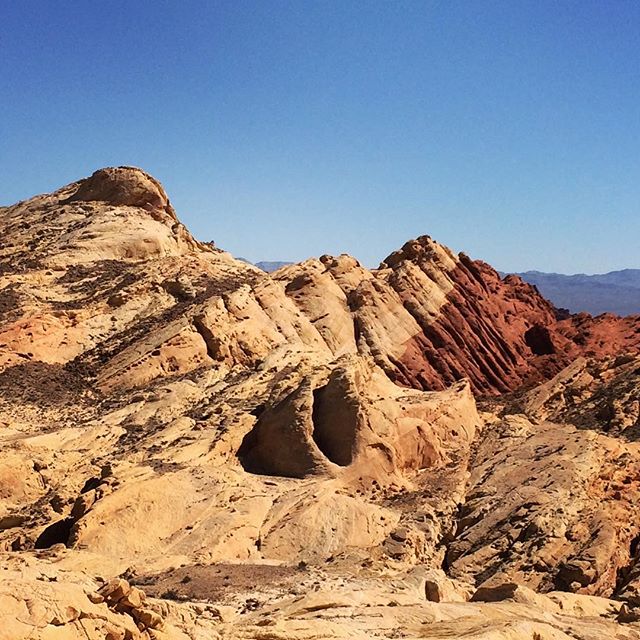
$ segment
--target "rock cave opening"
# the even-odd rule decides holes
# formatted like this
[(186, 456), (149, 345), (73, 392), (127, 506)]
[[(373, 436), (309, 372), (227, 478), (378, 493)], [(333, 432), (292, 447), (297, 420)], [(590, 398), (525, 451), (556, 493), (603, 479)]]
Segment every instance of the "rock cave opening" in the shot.
[(323, 454), (332, 462), (341, 466), (347, 466), (352, 463), (356, 436), (358, 412), (357, 403), (351, 402), (349, 396), (342, 396), (331, 384), (314, 390), (313, 395), (314, 399), (312, 413), (313, 430), (312, 435), (314, 441)]
[(255, 427), (244, 436), (236, 455), (244, 470), (250, 473), (264, 475), (269, 475), (264, 468), (255, 462), (249, 454), (255, 449), (258, 444), (257, 427)]
[(553, 343), (548, 329), (540, 325), (534, 325), (527, 330), (524, 335), (525, 342), (534, 355), (550, 355), (556, 353), (556, 349)]
[(69, 539), (71, 535), (72, 528), (75, 523), (75, 518), (69, 517), (55, 522), (44, 529), (35, 542), (34, 547), (37, 549), (44, 549), (49, 548), (54, 545), (61, 543), (69, 547)]

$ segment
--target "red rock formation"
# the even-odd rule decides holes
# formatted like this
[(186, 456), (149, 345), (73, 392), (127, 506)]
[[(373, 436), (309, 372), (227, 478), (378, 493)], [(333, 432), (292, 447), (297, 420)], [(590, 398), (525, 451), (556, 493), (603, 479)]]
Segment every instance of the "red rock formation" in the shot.
[[(379, 274), (391, 269), (386, 279), (400, 297), (403, 306), (415, 319), (421, 331), (405, 344), (405, 351), (395, 364), (395, 377), (398, 382), (415, 387), (438, 389), (463, 377), (469, 378), (476, 392), (493, 394), (506, 392), (551, 377), (580, 354), (603, 356), (622, 351), (637, 351), (640, 344), (640, 317), (619, 318), (610, 314), (594, 318), (585, 313), (560, 320), (558, 311), (538, 293), (537, 288), (512, 275), (502, 279), (496, 271), (484, 262), (472, 260), (460, 253), (453, 269), (444, 270), (437, 256), (436, 245), (428, 236), (410, 242), (383, 262)], [(436, 268), (450, 280), (452, 286), (435, 318), (424, 310), (421, 290), (407, 285), (405, 274), (409, 265), (416, 266), (432, 278)]]
[(98, 366), (99, 386), (104, 390), (142, 385), (167, 375), (178, 375), (205, 365), (255, 367), (272, 350), (287, 343), (318, 351), (328, 360), (349, 353), (371, 356), (394, 383), (425, 390), (439, 390), (465, 377), (470, 380), (474, 393), (496, 395), (550, 378), (579, 355), (603, 356), (637, 349), (640, 342), (640, 318), (578, 315), (560, 319), (557, 310), (532, 286), (513, 275), (503, 279), (488, 264), (455, 254), (425, 235), (408, 242), (371, 272), (349, 256), (325, 256), (281, 269), (271, 276), (196, 241), (178, 221), (162, 186), (149, 175), (132, 167), (103, 169), (50, 195), (39, 196), (4, 210), (0, 228), (5, 243), (0, 252), (0, 367), (15, 366), (29, 360), (63, 364), (75, 358)]
[[(502, 280), (490, 266), (456, 254), (425, 236), (409, 242), (372, 271), (348, 256), (323, 256), (267, 274), (197, 241), (177, 221), (165, 193), (153, 178), (134, 168), (102, 170), (59, 191), (0, 210), (0, 556), (0, 637), (39, 639), (235, 637), (396, 637), (399, 629), (412, 637), (529, 638), (638, 638), (632, 626), (640, 613), (592, 595), (623, 598), (629, 607), (640, 606), (640, 473), (638, 380), (639, 318), (561, 316), (535, 289), (513, 275)], [(181, 602), (186, 590), (210, 600), (215, 579), (224, 586), (239, 570), (252, 580), (230, 599), (234, 621), (221, 628), (223, 613), (208, 619), (209, 605)], [(295, 591), (256, 584), (257, 569), (295, 572)], [(160, 571), (166, 578), (155, 602), (124, 580), (135, 579), (152, 587)], [(475, 393), (519, 392), (476, 409)], [(552, 378), (531, 391), (522, 388), (540, 378)], [(602, 362), (598, 356), (629, 352)]]

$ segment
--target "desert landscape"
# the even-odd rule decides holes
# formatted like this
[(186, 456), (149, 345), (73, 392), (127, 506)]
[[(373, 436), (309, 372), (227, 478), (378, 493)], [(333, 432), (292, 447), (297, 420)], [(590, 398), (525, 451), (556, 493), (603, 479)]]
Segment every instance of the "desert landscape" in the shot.
[(501, 277), (491, 266), (445, 247), (426, 235), (409, 241), (370, 270), (348, 255), (325, 255), (267, 273), (193, 237), (180, 221), (161, 183), (139, 168), (117, 166), (0, 210), (0, 619), (1, 640), (135, 640), (398, 638), (501, 640), (640, 639), (640, 316), (570, 314), (558, 310), (518, 276)]

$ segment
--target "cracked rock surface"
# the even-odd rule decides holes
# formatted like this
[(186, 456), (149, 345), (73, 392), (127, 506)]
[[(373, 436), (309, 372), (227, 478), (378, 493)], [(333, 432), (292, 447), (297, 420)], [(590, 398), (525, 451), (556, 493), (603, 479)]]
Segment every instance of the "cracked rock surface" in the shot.
[(640, 638), (640, 567), (639, 318), (562, 316), (531, 287), (513, 275), (503, 279), (488, 265), (454, 253), (426, 236), (410, 241), (370, 271), (348, 256), (314, 258), (267, 274), (196, 238), (181, 224), (161, 184), (138, 168), (107, 168), (57, 191), (0, 209), (0, 569), (0, 640), (279, 638), (475, 638), (479, 640)]

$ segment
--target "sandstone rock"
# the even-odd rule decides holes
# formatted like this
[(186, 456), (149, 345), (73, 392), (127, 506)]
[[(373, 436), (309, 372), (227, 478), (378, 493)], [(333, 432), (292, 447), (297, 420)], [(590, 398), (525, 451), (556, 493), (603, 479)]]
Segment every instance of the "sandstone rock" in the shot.
[(197, 292), (191, 281), (185, 275), (179, 275), (177, 279), (173, 280), (168, 280), (163, 283), (163, 288), (171, 295), (180, 300), (191, 300), (195, 299)]
[(145, 593), (141, 590), (133, 586), (130, 590), (119, 602), (121, 605), (135, 609), (141, 608), (146, 599)]
[(627, 604), (623, 604), (618, 615), (617, 620), (622, 623), (631, 623), (640, 621), (640, 611), (632, 609), (630, 609)]
[(609, 596), (617, 586), (617, 568), (626, 567), (630, 561), (630, 547), (637, 533), (634, 514), (639, 486), (636, 481), (626, 484), (624, 507), (611, 489), (616, 477), (627, 476), (630, 464), (634, 470), (639, 462), (635, 449), (610, 437), (582, 431), (567, 425), (543, 423), (530, 426), (530, 435), (526, 438), (501, 433), (499, 426), (482, 442), (472, 463), (473, 469), (465, 503), (459, 515), (457, 535), (448, 548), (447, 562), (453, 576), (466, 579), (489, 577), (498, 581), (519, 583), (541, 591), (560, 589)]
[(119, 602), (130, 593), (131, 588), (128, 582), (122, 579), (115, 579), (104, 585), (97, 593), (107, 600), (111, 605)]
[(633, 441), (639, 437), (640, 405), (637, 390), (640, 383), (640, 356), (628, 354), (623, 358), (619, 357), (602, 359), (592, 359), (580, 358), (559, 373), (553, 378), (527, 394), (524, 407), (526, 412), (537, 419), (549, 419), (576, 424), (581, 427), (594, 428), (607, 433), (619, 434)]
[(329, 472), (333, 465), (325, 458), (313, 438), (314, 427), (311, 419), (313, 407), (313, 391), (310, 381), (305, 381), (298, 390), (274, 407), (261, 415), (255, 428), (244, 440), (238, 454), (246, 469), (251, 472), (300, 478), (312, 473), (322, 471)]
[(419, 567), (412, 570), (410, 574), (412, 579), (417, 579), (426, 600), (432, 602), (465, 602), (470, 599), (471, 591), (471, 586), (452, 580), (442, 569), (426, 569)]
[(163, 621), (160, 615), (154, 611), (150, 609), (141, 608), (134, 611), (134, 616), (145, 628), (158, 629), (163, 627)]
[[(0, 259), (0, 521), (0, 639), (5, 640), (248, 638), (388, 637), (549, 638), (635, 638), (633, 607), (640, 594), (638, 400), (639, 318), (562, 316), (531, 287), (513, 275), (503, 279), (489, 266), (449, 250), (425, 235), (409, 242), (371, 271), (349, 256), (324, 256), (281, 268), (271, 276), (193, 238), (179, 222), (161, 185), (137, 168), (104, 169), (55, 192), (2, 209)], [(172, 567), (179, 567), (190, 580), (171, 583)], [(96, 575), (108, 580), (97, 592)]]
[(118, 167), (98, 170), (88, 178), (79, 182), (77, 190), (63, 202), (92, 201), (103, 201), (115, 206), (127, 206), (140, 207), (151, 210), (163, 211), (177, 221), (174, 211), (170, 204), (167, 196), (159, 182), (149, 175), (134, 167)]
[(251, 472), (300, 477), (313, 473), (340, 474), (343, 468), (386, 484), (393, 481), (393, 474), (424, 469), (448, 459), (447, 451), (466, 446), (473, 439), (479, 420), (468, 385), (463, 383), (451, 388), (443, 396), (401, 389), (391, 383), (377, 368), (367, 361), (345, 356), (324, 380), (321, 375), (306, 380), (291, 394), (272, 408), (265, 409), (251, 433), (246, 437), (238, 454), (245, 467)]
[(96, 501), (96, 490), (94, 489), (77, 497), (71, 512), (71, 517), (77, 520), (86, 514)]
[(105, 602), (105, 597), (99, 593), (95, 592), (89, 592), (88, 594), (87, 592), (87, 597), (91, 602), (95, 604), (99, 604)]
[(524, 586), (514, 583), (499, 583), (495, 582), (492, 584), (482, 585), (472, 594), (470, 602), (497, 602), (507, 600), (513, 600), (525, 604), (535, 605), (543, 602), (543, 598), (539, 596), (532, 590)]

